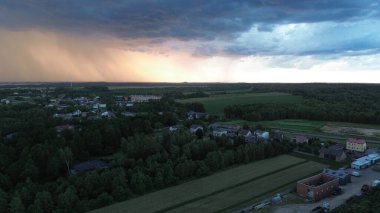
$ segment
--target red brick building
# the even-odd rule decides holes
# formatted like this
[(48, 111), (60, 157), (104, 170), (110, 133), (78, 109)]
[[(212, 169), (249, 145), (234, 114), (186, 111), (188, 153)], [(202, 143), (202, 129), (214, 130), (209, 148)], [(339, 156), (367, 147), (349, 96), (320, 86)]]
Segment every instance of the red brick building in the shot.
[(334, 189), (335, 188), (339, 186), (339, 179), (335, 177), (328, 176), (323, 174), (319, 174), (302, 180), (297, 182), (297, 194), (302, 197), (308, 198), (314, 201), (318, 201), (328, 196), (330, 196), (331, 193)]

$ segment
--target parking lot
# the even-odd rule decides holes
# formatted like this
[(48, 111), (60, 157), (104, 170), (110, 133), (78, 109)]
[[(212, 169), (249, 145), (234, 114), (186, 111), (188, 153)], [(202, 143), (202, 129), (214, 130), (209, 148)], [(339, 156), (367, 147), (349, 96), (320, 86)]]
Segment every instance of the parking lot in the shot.
[[(273, 211), (276, 213), (303, 213), (308, 212), (312, 209), (323, 204), (323, 202), (327, 202), (330, 204), (330, 208), (333, 209), (343, 204), (346, 200), (355, 195), (361, 195), (361, 188), (363, 184), (371, 184), (373, 180), (380, 178), (380, 173), (373, 171), (370, 167), (364, 170), (360, 170), (361, 176), (357, 177), (352, 176), (351, 179), (352, 183), (350, 183), (344, 186), (341, 186), (343, 193), (340, 195), (335, 196), (331, 196), (322, 200), (318, 202), (307, 204), (293, 204), (279, 207)], [(351, 168), (346, 170), (351, 173)]]

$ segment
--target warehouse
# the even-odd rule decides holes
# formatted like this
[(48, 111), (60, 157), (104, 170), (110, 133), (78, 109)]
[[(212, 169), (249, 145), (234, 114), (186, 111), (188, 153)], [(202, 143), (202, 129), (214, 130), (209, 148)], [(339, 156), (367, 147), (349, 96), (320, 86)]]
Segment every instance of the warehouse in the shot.
[(335, 188), (339, 187), (339, 179), (335, 177), (329, 176), (322, 173), (317, 175), (316, 175), (297, 182), (297, 194), (302, 197), (307, 198), (313, 201), (318, 201), (326, 197), (327, 197), (332, 193)]
[(351, 182), (351, 174), (350, 174), (344, 170), (340, 170), (324, 169), (323, 172), (323, 174), (330, 176), (335, 177), (339, 179), (339, 184), (342, 185), (346, 185), (346, 184)]

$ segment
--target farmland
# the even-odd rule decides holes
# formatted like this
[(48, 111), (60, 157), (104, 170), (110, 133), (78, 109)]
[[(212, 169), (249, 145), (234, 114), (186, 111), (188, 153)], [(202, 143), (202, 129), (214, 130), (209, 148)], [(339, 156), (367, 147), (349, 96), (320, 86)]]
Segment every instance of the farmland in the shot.
[(223, 114), (225, 107), (229, 105), (239, 105), (261, 103), (298, 103), (303, 101), (303, 98), (299, 96), (295, 96), (290, 94), (284, 93), (247, 93), (245, 94), (234, 94), (212, 95), (209, 97), (198, 98), (194, 98), (181, 100), (178, 102), (187, 103), (201, 103), (204, 105), (206, 112), (213, 114)]
[(93, 211), (101, 213), (104, 212), (165, 212), (169, 211), (174, 212), (201, 212), (216, 208), (220, 210), (238, 205), (242, 202), (246, 202), (253, 199), (258, 196), (272, 191), (296, 181), (317, 171), (325, 166), (314, 162), (308, 162), (300, 158), (294, 157), (287, 155), (283, 155), (277, 157), (237, 167), (217, 173), (213, 175), (155, 192), (130, 200), (107, 207)]

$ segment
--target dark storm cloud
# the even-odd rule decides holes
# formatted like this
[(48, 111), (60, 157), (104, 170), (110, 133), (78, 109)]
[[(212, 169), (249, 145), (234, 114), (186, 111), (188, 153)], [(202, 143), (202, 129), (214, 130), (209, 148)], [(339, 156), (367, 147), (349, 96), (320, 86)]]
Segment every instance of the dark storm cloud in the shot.
[[(150, 39), (163, 38), (173, 38), (183, 40), (199, 40), (206, 41), (217, 40), (231, 41), (254, 26), (261, 32), (268, 32), (273, 30), (276, 25), (295, 23), (315, 23), (327, 21), (336, 22), (350, 22), (365, 19), (379, 19), (379, 5), (377, 1), (367, 0), (282, 0), (241, 0), (237, 1), (227, 0), (198, 0), (190, 1), (168, 0), (127, 0), (123, 1), (79, 0), (60, 1), (56, 0), (1, 0), (0, 5), (0, 26), (14, 29), (45, 28), (79, 33), (100, 33), (111, 34), (123, 39), (136, 38), (146, 38)], [(254, 46), (247, 49), (237, 46), (229, 48), (232, 52), (236, 51), (245, 54), (265, 52), (272, 52), (267, 49), (262, 50)], [(313, 49), (309, 52), (318, 51)]]

